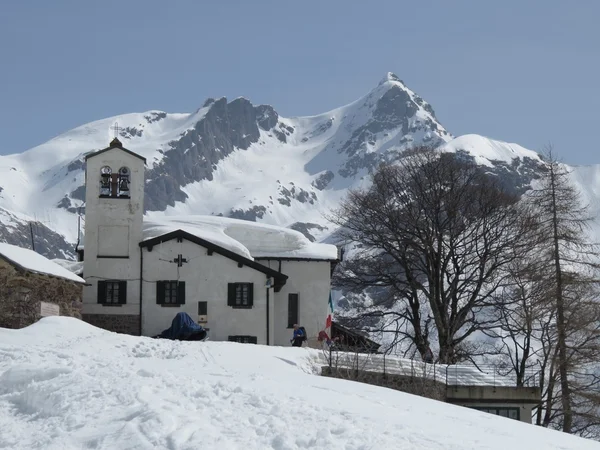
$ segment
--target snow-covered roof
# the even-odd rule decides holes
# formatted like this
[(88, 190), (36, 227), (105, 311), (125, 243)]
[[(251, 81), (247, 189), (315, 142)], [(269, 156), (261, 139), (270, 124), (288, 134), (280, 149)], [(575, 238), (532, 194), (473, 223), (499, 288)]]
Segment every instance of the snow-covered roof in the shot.
[(43, 274), (59, 278), (78, 283), (84, 284), (85, 280), (68, 270), (34, 251), (5, 243), (0, 243), (0, 257), (13, 265), (30, 272), (34, 273)]
[(83, 261), (77, 261), (62, 259), (52, 259), (51, 261), (57, 264), (73, 273), (80, 276), (83, 272)]
[(143, 226), (143, 240), (154, 238), (178, 230), (182, 230), (249, 259), (260, 258), (294, 258), (324, 260), (336, 260), (338, 257), (336, 245), (313, 243), (300, 232), (290, 229), (277, 226), (261, 224), (254, 222), (215, 216), (164, 216), (160, 218), (145, 219)]

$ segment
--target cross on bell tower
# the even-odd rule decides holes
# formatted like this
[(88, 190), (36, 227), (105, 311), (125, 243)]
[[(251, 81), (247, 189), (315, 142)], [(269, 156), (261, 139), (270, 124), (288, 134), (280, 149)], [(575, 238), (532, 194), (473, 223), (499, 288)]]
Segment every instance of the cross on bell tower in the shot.
[(119, 127), (118, 122), (115, 122), (114, 126), (111, 126), (110, 129), (113, 130), (114, 130), (114, 137), (118, 139), (119, 131), (122, 130), (122, 127)]

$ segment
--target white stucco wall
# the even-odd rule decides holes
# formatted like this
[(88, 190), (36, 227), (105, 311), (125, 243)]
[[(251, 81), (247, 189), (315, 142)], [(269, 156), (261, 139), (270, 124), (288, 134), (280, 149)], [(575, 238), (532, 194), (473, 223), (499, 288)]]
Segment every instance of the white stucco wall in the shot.
[[(140, 271), (139, 262), (140, 254), (139, 243), (142, 239), (142, 228), (144, 193), (144, 161), (119, 149), (115, 148), (88, 159), (86, 165), (86, 202), (84, 252), (84, 277), (91, 286), (84, 287), (83, 300), (83, 314), (139, 314), (139, 285)], [(115, 174), (123, 165), (131, 170), (130, 198), (100, 198), (100, 169), (106, 165), (110, 166)], [(97, 304), (97, 279), (127, 280), (127, 304), (119, 307)], [(118, 256), (121, 258), (98, 258), (99, 253), (103, 256)]]
[[(198, 321), (198, 301), (207, 301), (207, 323), (201, 325), (210, 329), (209, 336), (211, 340), (226, 341), (230, 335), (245, 335), (256, 336), (258, 344), (266, 344), (266, 275), (247, 266), (239, 267), (237, 262), (215, 253), (208, 255), (206, 248), (184, 240), (181, 244), (175, 239), (152, 247), (152, 251), (143, 250), (143, 293), (142, 334), (148, 336), (156, 335), (170, 326), (172, 320), (178, 312), (185, 312)], [(179, 268), (179, 281), (186, 281), (186, 304), (178, 307), (162, 306), (156, 303), (156, 281), (169, 280), (177, 280), (177, 265), (170, 262), (180, 254), (189, 261)], [(227, 305), (228, 285), (232, 282), (254, 282), (254, 306), (250, 309), (235, 309)], [(274, 298), (272, 288), (270, 292), (271, 318), (273, 324)], [(271, 345), (275, 341), (272, 327), (270, 337)]]
[[(319, 331), (324, 329), (328, 308), (328, 301), (330, 289), (330, 261), (288, 261), (282, 260), (281, 265), (281, 272), (289, 277), (286, 284), (276, 296), (275, 307), (275, 345), (289, 346), (293, 332), (292, 328), (287, 328), (288, 322), (288, 294), (296, 292), (299, 296), (299, 325), (306, 327), (309, 340), (314, 341)], [(260, 260), (259, 262), (279, 271), (279, 260)]]

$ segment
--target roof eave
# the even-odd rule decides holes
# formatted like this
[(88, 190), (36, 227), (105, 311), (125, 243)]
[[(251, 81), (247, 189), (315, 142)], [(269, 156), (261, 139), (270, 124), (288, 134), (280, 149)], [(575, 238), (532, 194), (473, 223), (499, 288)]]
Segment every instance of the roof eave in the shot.
[(313, 261), (318, 262), (328, 262), (336, 264), (340, 262), (340, 259), (328, 258), (322, 258), (314, 257), (316, 258), (308, 257), (293, 257), (271, 256), (258, 256), (253, 258), (256, 260), (275, 260), (288, 261), (309, 262)]
[(125, 152), (126, 153), (138, 158), (142, 160), (146, 163), (146, 158), (136, 153), (121, 146), (109, 146), (109, 147), (90, 153), (85, 156), (85, 160), (87, 161), (89, 159), (99, 155), (103, 153), (113, 149), (117, 149)]

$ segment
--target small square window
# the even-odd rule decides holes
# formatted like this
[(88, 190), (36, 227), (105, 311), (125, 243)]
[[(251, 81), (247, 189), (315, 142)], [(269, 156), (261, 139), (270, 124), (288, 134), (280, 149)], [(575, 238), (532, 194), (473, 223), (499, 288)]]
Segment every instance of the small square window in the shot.
[(126, 303), (127, 283), (126, 281), (110, 280), (102, 280), (98, 282), (98, 288), (97, 299), (98, 303), (107, 306), (119, 306)]
[(185, 303), (185, 282), (183, 281), (171, 280), (157, 281), (157, 289), (156, 298), (157, 304), (164, 306), (179, 306)]
[(253, 307), (253, 283), (228, 283), (228, 306), (235, 308), (244, 309), (244, 308), (248, 309)]
[(228, 341), (234, 342), (243, 343), (257, 344), (257, 337), (255, 336), (243, 335), (234, 335), (228, 337)]

